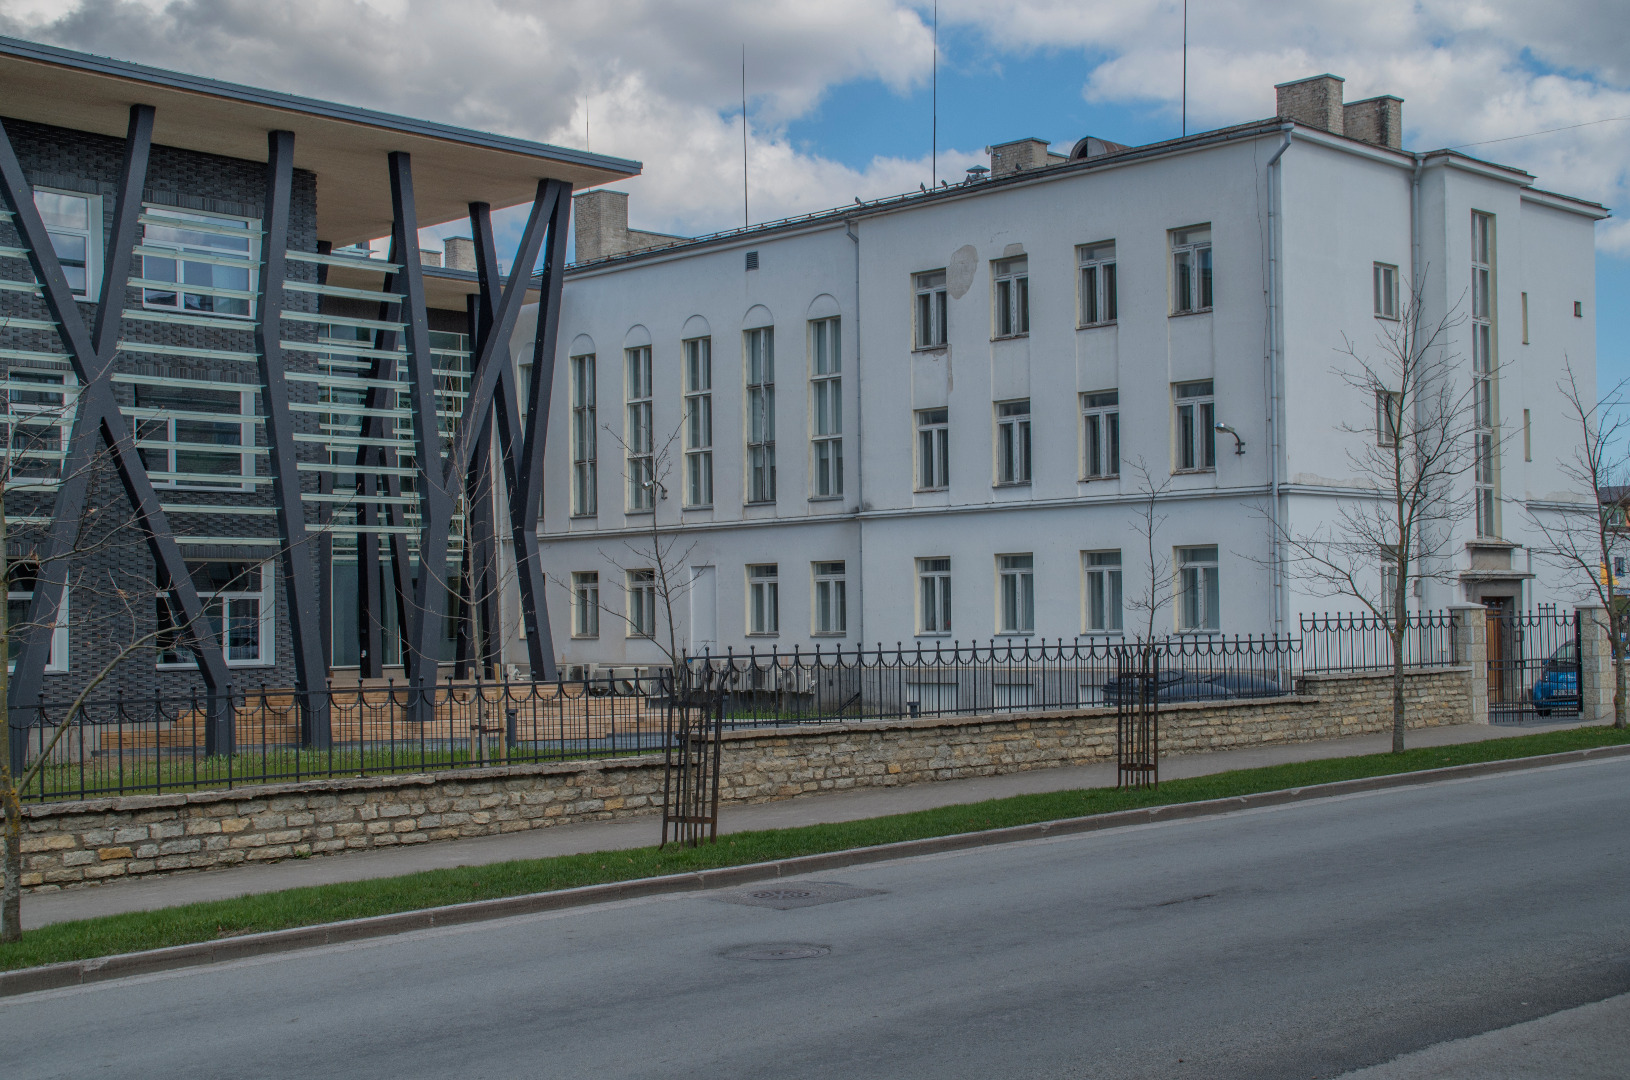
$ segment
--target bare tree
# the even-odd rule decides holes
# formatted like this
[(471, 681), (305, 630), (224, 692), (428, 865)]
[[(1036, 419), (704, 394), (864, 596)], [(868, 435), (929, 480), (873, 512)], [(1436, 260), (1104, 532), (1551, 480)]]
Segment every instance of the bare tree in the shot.
[(1167, 518), (1161, 511), (1161, 502), (1171, 489), (1171, 476), (1162, 472), (1159, 481), (1141, 456), (1128, 464), (1136, 477), (1136, 489), (1138, 496), (1132, 529), (1139, 537), (1147, 553), (1147, 576), (1139, 593), (1128, 593), (1124, 603), (1131, 610), (1145, 613), (1146, 623), (1141, 639), (1144, 643), (1153, 642), (1155, 635), (1155, 626), (1159, 612), (1171, 604), (1175, 597), (1176, 583), (1170, 557), (1157, 546), (1157, 537)]
[(1411, 287), (1396, 322), (1381, 322), (1373, 352), (1361, 352), (1345, 335), (1335, 373), (1362, 403), (1366, 423), (1338, 425), (1338, 430), (1354, 437), (1345, 456), (1361, 490), (1342, 499), (1331, 518), (1304, 532), (1273, 524), (1285, 553), (1285, 572), (1323, 595), (1349, 597), (1369, 612), (1387, 633), (1392, 650), (1393, 752), (1405, 749), (1406, 711), (1404, 680), (1410, 582), (1424, 579), (1453, 580), (1449, 560), (1454, 526), (1476, 510), (1476, 490), (1460, 482), (1478, 466), (1492, 461), (1491, 369), (1466, 380), (1447, 344), (1451, 331), (1463, 321), (1454, 309), (1434, 320), (1426, 318), (1419, 287)]
[(1580, 599), (1596, 600), (1606, 612), (1606, 625), (1614, 667), (1614, 727), (1627, 727), (1625, 635), (1630, 632), (1630, 611), (1619, 597), (1617, 563), (1630, 547), (1624, 512), (1630, 500), (1630, 463), (1626, 457), (1630, 428), (1623, 413), (1609, 407), (1627, 384), (1621, 381), (1601, 404), (1579, 384), (1570, 363), (1564, 357), (1564, 377), (1558, 383), (1570, 423), (1576, 426), (1581, 438), (1567, 457), (1558, 460), (1559, 469), (1580, 494), (1588, 494), (1590, 501), (1574, 510), (1540, 510), (1524, 505), (1525, 516), (1543, 537), (1546, 545), (1535, 553), (1564, 572)]

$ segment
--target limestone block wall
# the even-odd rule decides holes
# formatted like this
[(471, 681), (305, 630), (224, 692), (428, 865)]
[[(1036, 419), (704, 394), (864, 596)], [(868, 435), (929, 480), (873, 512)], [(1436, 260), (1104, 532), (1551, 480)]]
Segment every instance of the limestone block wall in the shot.
[[(624, 759), (510, 766), (427, 775), (338, 779), (222, 791), (136, 796), (26, 807), (23, 848), (25, 888), (46, 891), (112, 880), (511, 832), (568, 823), (652, 814), (661, 810), (663, 773), (660, 755)], [(1099, 762), (1114, 757), (1115, 712), (1102, 708), (1065, 712), (875, 722), (727, 733), (722, 761), (721, 800), (724, 805), (761, 802), (858, 787), (887, 786)], [(1168, 754), (1323, 739), (1388, 730), (1391, 724), (1389, 679), (1366, 674), (1307, 677), (1300, 696), (1257, 702), (1179, 704), (1161, 709), (1161, 750)], [(1411, 727), (1464, 722), (1473, 670), (1454, 668), (1410, 673), (1408, 688)]]

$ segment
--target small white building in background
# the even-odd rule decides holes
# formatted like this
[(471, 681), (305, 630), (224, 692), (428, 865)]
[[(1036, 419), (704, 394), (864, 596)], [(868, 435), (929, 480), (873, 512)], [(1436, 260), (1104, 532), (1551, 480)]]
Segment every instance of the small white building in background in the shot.
[[(626, 194), (602, 190), (576, 196), (578, 261), (566, 280), (548, 438), (542, 542), (554, 639), (563, 665), (660, 664), (668, 625), (650, 587), (652, 514), (688, 590), (673, 615), (685, 651), (1087, 637), (1146, 627), (1128, 602), (1147, 588), (1149, 560), (1134, 462), (1171, 487), (1159, 504), (1158, 555), (1172, 564), (1178, 596), (1157, 614), (1156, 632), (1295, 633), (1301, 613), (1353, 609), (1353, 601), (1310, 594), (1294, 576), (1274, 581), (1269, 513), (1304, 533), (1344, 499), (1370, 498), (1352, 475), (1343, 425), (1373, 427), (1375, 406), (1338, 377), (1344, 337), (1369, 352), (1412, 281), (1422, 279), (1428, 317), (1460, 315), (1449, 344), (1468, 381), (1487, 334), (1497, 423), (1478, 516), (1460, 524), (1453, 554), (1456, 583), (1418, 582), (1412, 601), (1425, 610), (1468, 601), (1519, 608), (1573, 598), (1532, 556), (1523, 506), (1576, 501), (1557, 463), (1578, 441), (1555, 385), (1566, 356), (1586, 387), (1595, 384), (1594, 223), (1608, 215), (1600, 205), (1540, 190), (1529, 174), (1446, 150), (1418, 154), (1400, 150), (1401, 100), (1387, 96), (1343, 105), (1340, 79), (1326, 75), (1280, 86), (1277, 118), (1137, 148), (1083, 139), (1066, 158), (1033, 139), (992, 147), (990, 174), (926, 192), (694, 240), (628, 231)], [(1487, 278), (1490, 301), (1472, 311), (1472, 293)], [(516, 353), (525, 364), (532, 330), (521, 326)]]

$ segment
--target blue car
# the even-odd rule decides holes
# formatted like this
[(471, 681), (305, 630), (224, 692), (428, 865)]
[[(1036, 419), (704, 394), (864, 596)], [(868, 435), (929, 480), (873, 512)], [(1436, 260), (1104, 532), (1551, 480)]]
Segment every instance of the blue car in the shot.
[(1536, 713), (1541, 716), (1548, 716), (1553, 709), (1578, 710), (1580, 706), (1579, 667), (1574, 642), (1568, 642), (1559, 647), (1543, 664), (1540, 676), (1532, 688), (1531, 695)]

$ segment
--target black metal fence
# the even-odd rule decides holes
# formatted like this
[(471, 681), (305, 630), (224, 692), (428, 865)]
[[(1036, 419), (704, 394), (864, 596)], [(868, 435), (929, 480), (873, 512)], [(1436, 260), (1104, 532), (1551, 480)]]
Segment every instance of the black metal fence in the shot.
[(1580, 614), (1547, 609), (1534, 612), (1490, 611), (1486, 616), (1489, 718), (1491, 723), (1523, 723), (1539, 718), (1575, 718), (1580, 712)]
[[(1303, 673), (1353, 672), (1389, 669), (1393, 664), (1393, 642), (1386, 622), (1371, 613), (1305, 615), (1301, 617), (1300, 655)], [(1453, 666), (1456, 662), (1453, 616), (1448, 610), (1413, 614), (1405, 617), (1402, 643), (1405, 667)]]

